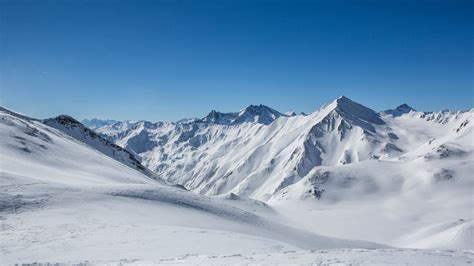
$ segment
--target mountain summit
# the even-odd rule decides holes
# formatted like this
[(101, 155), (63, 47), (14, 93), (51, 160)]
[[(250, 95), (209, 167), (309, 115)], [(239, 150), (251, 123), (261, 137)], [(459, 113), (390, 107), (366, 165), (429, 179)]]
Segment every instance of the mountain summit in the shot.
[(257, 123), (267, 125), (271, 123), (278, 118), (285, 115), (267, 106), (261, 104), (259, 105), (250, 105), (237, 112), (224, 113), (213, 110), (205, 117), (201, 120), (202, 122), (218, 124), (225, 125), (235, 125), (247, 122), (253, 123)]
[(267, 125), (271, 123), (278, 118), (285, 115), (267, 106), (261, 104), (259, 105), (250, 105), (245, 108), (239, 112), (238, 117), (233, 122), (237, 124), (245, 122), (251, 122), (263, 124)]
[(362, 121), (375, 124), (380, 125), (384, 124), (384, 121), (380, 119), (379, 115), (373, 110), (358, 103), (353, 101), (345, 96), (341, 96), (336, 99), (327, 107), (334, 110), (339, 114), (349, 120), (358, 123)]
[(369, 131), (374, 131), (374, 125), (382, 125), (386, 123), (380, 118), (380, 115), (373, 110), (362, 105), (344, 96), (339, 97), (330, 103), (324, 106), (316, 114), (325, 116), (327, 120), (331, 117), (335, 118), (336, 121), (338, 117), (342, 117), (344, 121), (351, 125), (355, 125), (365, 129)]
[(404, 114), (409, 113), (413, 111), (417, 111), (415, 109), (405, 103), (403, 103), (394, 109), (390, 109), (383, 111), (383, 113), (394, 116), (394, 117), (403, 115)]

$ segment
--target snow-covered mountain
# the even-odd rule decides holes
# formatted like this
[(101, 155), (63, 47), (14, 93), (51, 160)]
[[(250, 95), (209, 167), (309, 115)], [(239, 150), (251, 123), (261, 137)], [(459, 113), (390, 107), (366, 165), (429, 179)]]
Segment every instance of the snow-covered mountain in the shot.
[(102, 262), (119, 260), (125, 258), (142, 260), (185, 256), (198, 253), (213, 255), (259, 252), (269, 254), (282, 251), (291, 252), (318, 249), (351, 248), (378, 248), (386, 246), (374, 243), (326, 237), (280, 223), (277, 215), (268, 205), (235, 197), (227, 198), (211, 198), (168, 185), (150, 177), (131, 153), (110, 143), (72, 118), (64, 115), (52, 119), (40, 120), (20, 115), (2, 108), (0, 112), (0, 240), (0, 264), (44, 262), (59, 262), (66, 263), (88, 261)]
[(117, 123), (98, 128), (97, 132), (111, 139), (118, 145), (137, 153), (143, 160), (143, 164), (163, 178), (173, 183), (181, 184), (187, 188), (208, 195), (216, 195), (230, 193), (266, 201), (285, 188), (311, 176), (316, 168), (326, 166), (337, 166), (370, 160), (396, 160), (415, 150), (431, 140), (456, 135), (455, 130), (464, 125), (470, 128), (469, 122), (473, 117), (473, 111), (429, 113), (417, 112), (407, 105), (402, 105), (393, 110), (378, 113), (343, 96), (307, 116), (284, 115), (266, 106), (250, 106), (237, 113), (222, 113), (214, 111), (204, 118), (186, 123), (156, 122)]

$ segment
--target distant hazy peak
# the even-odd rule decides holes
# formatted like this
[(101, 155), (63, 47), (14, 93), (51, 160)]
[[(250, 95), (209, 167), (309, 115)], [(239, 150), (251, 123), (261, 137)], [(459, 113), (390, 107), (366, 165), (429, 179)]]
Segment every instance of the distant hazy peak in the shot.
[(383, 111), (383, 113), (391, 115), (395, 117), (396, 116), (400, 116), (406, 113), (409, 113), (413, 111), (417, 111), (415, 109), (405, 103), (404, 103), (393, 109), (391, 109)]
[(114, 124), (120, 121), (108, 119), (101, 119), (93, 118), (91, 119), (85, 119), (81, 121), (83, 125), (92, 129), (96, 129), (105, 126)]
[(400, 105), (395, 109), (398, 110), (415, 110), (415, 109), (405, 103), (404, 103)]

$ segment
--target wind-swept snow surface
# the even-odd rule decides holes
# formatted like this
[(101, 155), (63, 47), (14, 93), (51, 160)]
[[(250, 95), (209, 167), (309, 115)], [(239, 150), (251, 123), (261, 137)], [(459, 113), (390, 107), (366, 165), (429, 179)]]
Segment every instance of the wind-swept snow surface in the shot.
[(463, 251), (421, 250), (387, 249), (372, 250), (360, 249), (343, 249), (341, 250), (323, 250), (301, 251), (285, 251), (271, 254), (254, 252), (245, 254), (237, 253), (229, 253), (221, 255), (210, 255), (190, 254), (179, 257), (171, 257), (154, 261), (130, 260), (115, 261), (115, 263), (124, 263), (132, 265), (155, 264), (169, 264), (174, 265), (178, 264), (205, 265), (460, 265), (471, 264), (474, 257), (473, 251)]

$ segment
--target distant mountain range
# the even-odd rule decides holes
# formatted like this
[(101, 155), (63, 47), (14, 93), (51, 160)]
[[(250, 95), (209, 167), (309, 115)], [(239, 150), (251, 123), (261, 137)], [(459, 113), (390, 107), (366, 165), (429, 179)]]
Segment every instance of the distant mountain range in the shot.
[[(264, 105), (251, 105), (236, 113), (223, 113), (213, 110), (205, 118), (176, 122), (120, 122), (109, 120), (85, 120), (84, 123), (109, 140), (141, 157), (142, 163), (161, 178), (175, 184), (179, 184), (190, 190), (209, 195), (234, 194), (266, 201), (287, 197), (305, 198), (309, 196), (323, 198), (340, 188), (329, 186), (333, 171), (351, 167), (339, 168), (346, 164), (354, 167), (398, 163), (394, 172), (401, 171), (409, 164), (422, 158), (442, 161), (443, 151), (447, 149), (446, 156), (460, 156), (456, 169), (461, 169), (473, 150), (467, 136), (471, 134), (474, 111), (419, 112), (405, 103), (393, 109), (377, 112), (342, 96), (309, 115), (284, 114)], [(433, 176), (451, 171), (452, 167), (430, 166), (423, 164), (418, 166)], [(363, 177), (351, 174), (354, 179), (343, 186), (352, 187), (349, 183)], [(399, 177), (405, 176), (400, 172)]]

